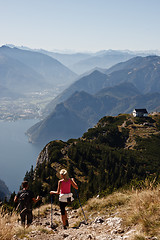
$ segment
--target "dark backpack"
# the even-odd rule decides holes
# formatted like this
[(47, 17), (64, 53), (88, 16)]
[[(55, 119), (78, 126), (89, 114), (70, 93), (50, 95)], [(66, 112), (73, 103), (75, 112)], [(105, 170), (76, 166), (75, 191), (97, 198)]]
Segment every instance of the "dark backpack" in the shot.
[(32, 209), (32, 196), (30, 192), (31, 191), (25, 190), (24, 190), (20, 193), (19, 198), (20, 204), (20, 208), (21, 210), (26, 209)]

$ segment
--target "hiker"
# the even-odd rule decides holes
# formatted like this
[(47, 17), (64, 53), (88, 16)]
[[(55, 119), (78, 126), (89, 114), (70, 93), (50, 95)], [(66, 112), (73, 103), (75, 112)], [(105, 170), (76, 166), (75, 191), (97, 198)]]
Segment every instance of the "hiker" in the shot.
[(14, 203), (15, 202), (19, 201), (19, 206), (21, 219), (21, 223), (25, 228), (25, 220), (27, 216), (27, 227), (29, 227), (29, 226), (32, 222), (33, 215), (32, 214), (32, 203), (35, 202), (35, 203), (39, 201), (40, 199), (39, 195), (35, 200), (33, 192), (28, 189), (28, 183), (27, 181), (23, 181), (22, 183), (22, 187), (23, 189), (18, 192), (14, 199)]
[(60, 179), (58, 182), (58, 184), (57, 191), (50, 191), (50, 194), (59, 194), (59, 200), (61, 212), (61, 214), (63, 226), (64, 229), (67, 229), (67, 226), (69, 226), (67, 214), (67, 211), (65, 209), (66, 206), (74, 200), (73, 195), (71, 192), (71, 185), (76, 189), (78, 189), (78, 187), (76, 183), (73, 178), (69, 178), (68, 175), (67, 170), (63, 169), (60, 172), (61, 181)]

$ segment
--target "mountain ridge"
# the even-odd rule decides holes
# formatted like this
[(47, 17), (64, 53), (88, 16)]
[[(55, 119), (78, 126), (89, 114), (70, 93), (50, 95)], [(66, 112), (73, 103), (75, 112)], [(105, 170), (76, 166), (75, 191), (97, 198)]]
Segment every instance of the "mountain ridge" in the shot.
[[(84, 76), (76, 81), (72, 84), (60, 94), (47, 105), (43, 111), (43, 113), (45, 116), (53, 111), (57, 104), (58, 104), (66, 100), (75, 92), (78, 91), (85, 91), (91, 94), (93, 94), (105, 86), (107, 76), (104, 74), (96, 70), (97, 71), (95, 71), (88, 75)], [(97, 83), (97, 79), (98, 77), (98, 81)]]
[(117, 63), (125, 61), (134, 57), (136, 55), (127, 52), (112, 50), (107, 50), (109, 51), (99, 52), (88, 58), (80, 61), (70, 67), (70, 69), (74, 69), (78, 74), (82, 74), (82, 73), (86, 72), (95, 67), (105, 68), (109, 68)]
[[(55, 59), (44, 54), (32, 51), (27, 50), (23, 50), (16, 48), (10, 48), (3, 45), (0, 49), (0, 65), (1, 81), (3, 80), (3, 84), (1, 83), (5, 87), (15, 88), (15, 86), (20, 88), (20, 91), (31, 90), (29, 91), (43, 89), (60, 86), (63, 87), (68, 85), (76, 79), (77, 75)], [(20, 86), (24, 84), (24, 87)], [(13, 79), (14, 83), (12, 84)]]
[[(86, 76), (81, 77), (76, 81), (72, 84), (59, 95), (49, 103), (43, 111), (44, 116), (52, 112), (57, 104), (64, 101), (73, 94), (74, 91), (78, 91), (83, 90), (89, 93), (93, 94), (97, 92), (101, 89), (107, 87), (112, 87), (119, 84), (124, 82), (128, 82), (133, 83), (138, 90), (143, 94), (151, 92), (160, 92), (160, 84), (158, 78), (160, 71), (160, 56), (149, 56), (147, 57), (136, 57), (123, 63), (117, 64), (109, 69), (104, 73), (102, 73), (97, 70), (91, 73)], [(95, 89), (94, 92), (90, 90), (91, 81), (93, 85), (96, 81)], [(100, 83), (99, 79), (102, 79)]]
[[(48, 117), (41, 121), (36, 131), (36, 125), (33, 133), (31, 128), (27, 131), (30, 141), (35, 143), (43, 141), (45, 144), (49, 141), (56, 139), (66, 140), (68, 131), (67, 129), (71, 127), (73, 131), (77, 132), (77, 123), (78, 122), (79, 135), (72, 134), (74, 135), (68, 134), (68, 139), (71, 138), (80, 137), (82, 133), (87, 130), (87, 128), (93, 127), (100, 118), (106, 115), (116, 116), (120, 113), (131, 113), (134, 108), (147, 108), (148, 112), (156, 111), (156, 108), (160, 106), (160, 93), (140, 94), (138, 90), (136, 91), (134, 85), (130, 83), (123, 83), (119, 85), (123, 88), (123, 93), (116, 91), (116, 96), (115, 93), (111, 94), (106, 94), (100, 95), (98, 94), (92, 95), (83, 91), (79, 92), (75, 92), (72, 96), (62, 103), (57, 105), (54, 111)], [(58, 106), (63, 105), (69, 114), (70, 118), (66, 122), (66, 115), (60, 111)], [(58, 127), (61, 121), (61, 127), (62, 127), (65, 138), (56, 130), (56, 123)], [(53, 126), (49, 131), (48, 127), (48, 119), (52, 119), (54, 127), (54, 132), (52, 132)], [(46, 128), (46, 136), (50, 134), (50, 138), (44, 139), (41, 133), (41, 126), (44, 132)], [(77, 122), (72, 121), (72, 114), (77, 117)], [(106, 91), (111, 91), (112, 88), (107, 88), (106, 87)], [(118, 89), (118, 85), (112, 89)], [(117, 98), (117, 95), (121, 96), (121, 98)], [(51, 139), (51, 131), (53, 139)], [(85, 128), (81, 129), (82, 125)], [(49, 124), (50, 126), (53, 124)], [(56, 117), (59, 116), (59, 118)], [(72, 124), (69, 123), (72, 122)]]
[[(148, 112), (156, 111), (160, 105), (160, 85), (159, 81), (160, 65), (160, 56), (150, 56), (146, 57), (137, 57), (124, 63), (121, 63), (113, 67), (110, 73), (105, 75), (96, 70), (90, 74), (79, 79), (54, 100), (49, 105), (49, 109), (45, 108), (53, 117), (52, 112), (55, 106), (62, 101), (64, 105), (70, 112), (74, 112), (79, 119), (79, 121), (86, 121), (86, 126), (91, 127), (95, 124), (97, 120), (105, 115), (110, 115), (115, 116), (122, 112), (125, 113), (131, 113), (134, 108), (147, 108)], [(62, 135), (57, 135), (59, 133), (53, 134), (53, 139), (61, 138), (63, 141)], [(37, 140), (42, 138), (40, 132), (38, 129)], [(65, 118), (61, 114), (64, 126), (69, 127), (69, 125), (65, 126)], [(31, 140), (32, 138), (32, 134), (30, 130), (28, 130)], [(73, 123), (72, 127), (74, 128), (74, 122), (71, 117), (70, 121)], [(47, 117), (44, 121), (47, 126)], [(58, 124), (58, 122), (54, 121), (54, 124)], [(86, 130), (85, 127), (82, 132)], [(65, 135), (65, 141), (66, 139), (66, 133)], [(71, 138), (70, 134), (68, 138)], [(76, 136), (80, 138), (80, 135)]]

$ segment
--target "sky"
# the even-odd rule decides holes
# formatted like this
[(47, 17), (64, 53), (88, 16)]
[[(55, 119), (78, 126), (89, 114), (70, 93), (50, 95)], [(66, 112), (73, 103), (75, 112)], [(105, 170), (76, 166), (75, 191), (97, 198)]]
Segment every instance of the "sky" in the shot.
[(0, 0), (0, 46), (7, 44), (12, 44), (18, 46), (24, 46), (35, 49), (43, 49), (51, 51), (57, 50), (62, 51), (67, 50), (72, 50), (78, 52), (90, 51), (94, 52), (102, 50), (114, 49), (115, 50), (160, 50), (160, 13), (160, 0)]

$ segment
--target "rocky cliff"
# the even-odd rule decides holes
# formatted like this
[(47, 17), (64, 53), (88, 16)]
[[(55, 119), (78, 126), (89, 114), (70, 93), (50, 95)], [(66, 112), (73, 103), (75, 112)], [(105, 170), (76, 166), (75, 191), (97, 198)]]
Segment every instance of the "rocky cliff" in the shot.
[(9, 196), (10, 194), (10, 192), (4, 181), (3, 182), (0, 178), (0, 200), (3, 200), (4, 198)]

